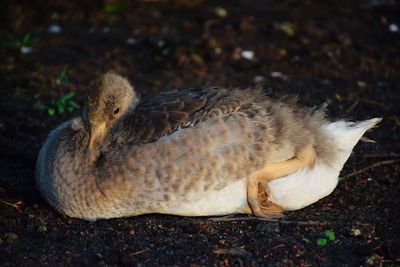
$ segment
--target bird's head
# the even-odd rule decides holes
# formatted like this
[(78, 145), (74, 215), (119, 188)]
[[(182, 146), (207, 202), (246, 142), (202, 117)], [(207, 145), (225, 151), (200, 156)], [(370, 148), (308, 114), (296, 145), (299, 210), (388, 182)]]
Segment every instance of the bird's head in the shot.
[(114, 73), (110, 72), (102, 75), (98, 78), (92, 81), (89, 85), (89, 91), (85, 106), (84, 107), (82, 116), (85, 127), (89, 135), (88, 149), (92, 149), (103, 142), (108, 134), (110, 127), (136, 103), (137, 99), (137, 95), (134, 89), (126, 79)]

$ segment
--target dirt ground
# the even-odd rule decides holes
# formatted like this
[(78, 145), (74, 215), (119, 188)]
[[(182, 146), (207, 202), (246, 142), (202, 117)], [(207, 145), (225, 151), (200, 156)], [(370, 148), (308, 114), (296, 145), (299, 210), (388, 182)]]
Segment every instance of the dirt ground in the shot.
[[(400, 164), (400, 8), (396, 0), (339, 1), (328, 4), (323, 1), (229, 1), (142, 0), (134, 1), (2, 1), (0, 7), (0, 266), (72, 265), (195, 266), (279, 266), (400, 265)], [(339, 185), (331, 195), (300, 211), (288, 212), (282, 222), (270, 222), (239, 216), (214, 222), (211, 218), (189, 218), (154, 214), (130, 218), (87, 222), (66, 217), (55, 212), (40, 196), (35, 186), (34, 175), (36, 155), (48, 132), (62, 121), (79, 114), (79, 110), (59, 112), (59, 102), (53, 102), (71, 92), (75, 92), (74, 101), (82, 106), (86, 91), (85, 87), (90, 80), (108, 70), (114, 70), (130, 78), (143, 97), (161, 90), (202, 85), (217, 85), (233, 87), (253, 87), (260, 82), (271, 96), (278, 97), (287, 94), (299, 94), (302, 103), (311, 106), (329, 103), (329, 115), (333, 118), (365, 119), (375, 117), (384, 117), (380, 126), (367, 135), (377, 143), (360, 143), (343, 169)]]

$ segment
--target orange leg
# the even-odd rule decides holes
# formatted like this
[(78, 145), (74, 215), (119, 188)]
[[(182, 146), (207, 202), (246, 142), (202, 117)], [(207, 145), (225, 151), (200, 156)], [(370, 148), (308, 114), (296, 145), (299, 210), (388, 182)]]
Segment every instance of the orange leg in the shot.
[[(304, 148), (296, 154), (294, 158), (282, 162), (270, 163), (266, 164), (262, 169), (257, 171), (250, 176), (247, 183), (247, 195), (248, 203), (254, 215), (260, 217), (268, 217), (268, 218), (281, 216), (283, 209), (279, 206), (268, 201), (268, 206), (261, 206), (259, 196), (259, 189), (260, 185), (265, 184), (276, 179), (292, 174), (303, 168), (312, 168), (316, 159), (316, 154), (313, 146), (309, 145)], [(268, 195), (263, 197), (263, 199), (267, 199)], [(268, 194), (265, 189), (263, 194)]]

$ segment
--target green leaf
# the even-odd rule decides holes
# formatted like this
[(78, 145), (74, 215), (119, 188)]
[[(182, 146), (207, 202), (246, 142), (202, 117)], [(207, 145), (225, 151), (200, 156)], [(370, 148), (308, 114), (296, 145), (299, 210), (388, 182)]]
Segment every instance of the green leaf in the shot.
[(66, 102), (66, 100), (62, 98), (61, 98), (57, 100), (56, 103), (57, 106), (64, 106)]
[(119, 2), (111, 3), (105, 3), (103, 7), (103, 10), (109, 13), (118, 14), (116, 13), (121, 13), (123, 10), (123, 6), (122, 2), (118, 1)]
[(47, 110), (49, 116), (53, 116), (57, 114), (62, 114), (66, 112), (66, 111), (71, 112), (80, 107), (78, 103), (71, 99), (75, 96), (75, 92), (70, 92), (66, 94), (57, 99), (55, 99), (51, 100), (51, 105), (47, 106), (43, 104), (39, 101), (38, 102), (34, 104), (34, 108), (40, 110)]
[(310, 243), (310, 240), (309, 239), (304, 237), (305, 238), (302, 238), (303, 241), (307, 243)]
[(58, 105), (57, 108), (59, 114), (60, 114), (64, 113), (65, 109), (63, 105)]
[(78, 105), (75, 101), (71, 100), (68, 102), (68, 103), (70, 107), (72, 107), (74, 109), (78, 109), (80, 107), (79, 104)]
[(335, 236), (334, 232), (331, 230), (326, 230), (325, 233), (326, 237), (331, 241), (335, 240), (336, 237)]
[(75, 92), (70, 92), (66, 94), (61, 98), (63, 101), (64, 101), (72, 99), (75, 95)]
[(345, 181), (345, 177), (341, 176), (338, 177), (339, 183), (341, 182), (344, 182)]
[(316, 240), (317, 245), (323, 247), (321, 246), (325, 246), (327, 243), (327, 239), (323, 238), (320, 238)]
[(68, 79), (68, 74), (69, 66), (67, 65), (65, 65), (59, 76), (59, 81), (64, 82), (62, 81), (67, 81)]
[(29, 47), (33, 45), (33, 44), (38, 42), (39, 38), (35, 37), (32, 37), (30, 33), (26, 33), (28, 34), (25, 34), (23, 38), (21, 44), (23, 45), (21, 46)]
[(30, 33), (26, 33), (28, 34), (25, 34), (22, 41), (22, 45), (28, 47), (31, 45), (31, 37)]
[(55, 115), (55, 109), (51, 108), (48, 108), (47, 111), (48, 111), (48, 115), (51, 116)]

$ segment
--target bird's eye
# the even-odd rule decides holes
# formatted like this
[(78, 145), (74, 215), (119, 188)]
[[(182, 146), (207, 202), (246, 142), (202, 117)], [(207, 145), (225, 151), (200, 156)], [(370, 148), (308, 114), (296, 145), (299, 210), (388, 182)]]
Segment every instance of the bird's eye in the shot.
[(120, 110), (118, 109), (120, 108), (116, 108), (113, 113), (114, 115), (118, 114)]

